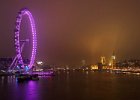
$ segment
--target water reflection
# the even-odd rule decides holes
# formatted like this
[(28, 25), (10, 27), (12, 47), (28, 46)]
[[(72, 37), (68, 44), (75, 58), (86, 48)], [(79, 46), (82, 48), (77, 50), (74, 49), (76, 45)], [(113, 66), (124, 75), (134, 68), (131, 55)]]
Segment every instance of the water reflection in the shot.
[(40, 100), (39, 97), (39, 92), (38, 85), (38, 81), (29, 81), (27, 84), (26, 88), (25, 89), (25, 95), (26, 93), (25, 99), (28, 100)]
[(16, 89), (15, 87), (13, 91), (15, 93), (13, 94), (18, 94), (15, 99), (15, 97), (14, 96), (13, 100), (20, 100), (21, 96), (23, 98), (21, 99), (28, 100), (40, 100), (39, 97), (39, 88), (38, 81), (29, 81), (21, 83), (16, 82), (16, 87), (15, 85)]
[(15, 83), (15, 76), (1, 76), (0, 79), (0, 85), (2, 86), (6, 84), (10, 84)]
[(39, 88), (40, 84), (39, 86), (38, 81), (29, 81), (21, 83), (18, 83), (16, 80), (15, 76), (4, 76), (0, 77), (0, 93), (2, 96), (0, 100), (10, 100), (8, 99), (15, 100), (40, 100), (40, 96), (41, 97), (39, 93), (40, 92)]
[(0, 77), (0, 91), (1, 97), (0, 95), (0, 100), (57, 100), (106, 100), (139, 100), (135, 98), (140, 98), (139, 94), (139, 90), (140, 86), (139, 87), (140, 81), (140, 77), (137, 75), (116, 74), (104, 73), (88, 72), (84, 71), (86, 72), (61, 72), (56, 74), (56, 76), (50, 77), (40, 77), (40, 81), (28, 81), (21, 83), (17, 83), (15, 78), (14, 76), (4, 77)]

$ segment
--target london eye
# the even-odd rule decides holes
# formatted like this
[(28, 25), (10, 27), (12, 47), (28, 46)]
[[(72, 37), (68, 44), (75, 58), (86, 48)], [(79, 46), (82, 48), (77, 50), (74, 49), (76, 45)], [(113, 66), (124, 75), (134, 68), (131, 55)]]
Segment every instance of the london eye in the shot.
[(31, 69), (33, 67), (35, 59), (37, 47), (37, 43), (36, 30), (34, 19), (30, 11), (26, 8), (23, 9), (22, 9), (19, 11), (17, 16), (16, 19), (14, 34), (15, 35), (14, 37), (14, 41), (16, 53), (16, 55), (11, 64), (9, 68), (9, 70), (13, 70), (15, 67), (19, 66), (24, 69), (25, 67), (24, 61), (22, 56), (22, 52), (24, 52), (23, 50), (25, 43), (29, 41), (29, 39), (27, 39), (21, 40), (20, 37), (21, 27), (22, 17), (26, 15), (27, 15), (28, 18), (30, 22), (32, 38), (31, 43), (32, 41), (32, 46), (31, 55), (29, 59), (29, 64), (25, 66), (29, 68), (27, 69)]

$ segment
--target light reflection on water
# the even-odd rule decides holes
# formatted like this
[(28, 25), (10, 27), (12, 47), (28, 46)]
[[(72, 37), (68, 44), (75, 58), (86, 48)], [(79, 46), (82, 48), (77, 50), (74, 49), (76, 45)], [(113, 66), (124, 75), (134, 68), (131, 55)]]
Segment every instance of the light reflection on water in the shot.
[(8, 84), (15, 83), (15, 76), (1, 76), (0, 79), (0, 85)]
[(16, 78), (14, 76), (0, 77), (0, 91), (1, 97), (0, 95), (0, 100), (50, 100), (98, 100), (136, 100), (136, 98), (140, 98), (139, 94), (140, 82), (140, 76), (138, 75), (117, 74), (103, 73), (89, 72), (85, 71), (87, 72), (59, 72), (56, 76), (50, 77), (40, 77), (40, 81), (31, 81), (20, 83), (16, 82)]
[(39, 100), (39, 96), (38, 83), (37, 81), (29, 81), (25, 89), (25, 92), (23, 93), (26, 93), (25, 99), (28, 100)]
[(11, 99), (12, 100), (40, 100), (39, 98), (38, 81), (31, 81), (20, 83), (18, 83), (15, 77), (16, 76), (3, 76), (1, 77), (0, 78), (0, 90), (1, 96), (3, 93), (3, 96), (0, 97), (0, 100), (5, 100), (3, 99), (7, 100)]

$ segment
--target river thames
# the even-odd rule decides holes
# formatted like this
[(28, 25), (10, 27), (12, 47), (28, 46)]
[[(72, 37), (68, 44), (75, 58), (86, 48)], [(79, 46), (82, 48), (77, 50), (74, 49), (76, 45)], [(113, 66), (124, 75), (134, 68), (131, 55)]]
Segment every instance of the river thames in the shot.
[(117, 74), (98, 72), (61, 72), (56, 74), (56, 76), (48, 77), (40, 77), (40, 81), (31, 81), (20, 83), (17, 82), (14, 76), (0, 77), (0, 100), (136, 100), (140, 99), (140, 77), (139, 75), (125, 74)]

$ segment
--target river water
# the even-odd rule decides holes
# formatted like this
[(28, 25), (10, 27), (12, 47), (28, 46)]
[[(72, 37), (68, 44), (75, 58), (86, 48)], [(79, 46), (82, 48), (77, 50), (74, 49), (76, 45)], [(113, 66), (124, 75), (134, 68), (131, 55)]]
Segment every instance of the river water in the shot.
[(0, 100), (140, 100), (140, 77), (139, 75), (125, 74), (117, 74), (98, 72), (61, 72), (56, 74), (56, 76), (48, 77), (40, 77), (40, 81), (31, 81), (20, 83), (17, 82), (15, 77), (13, 76), (4, 77), (0, 77)]

